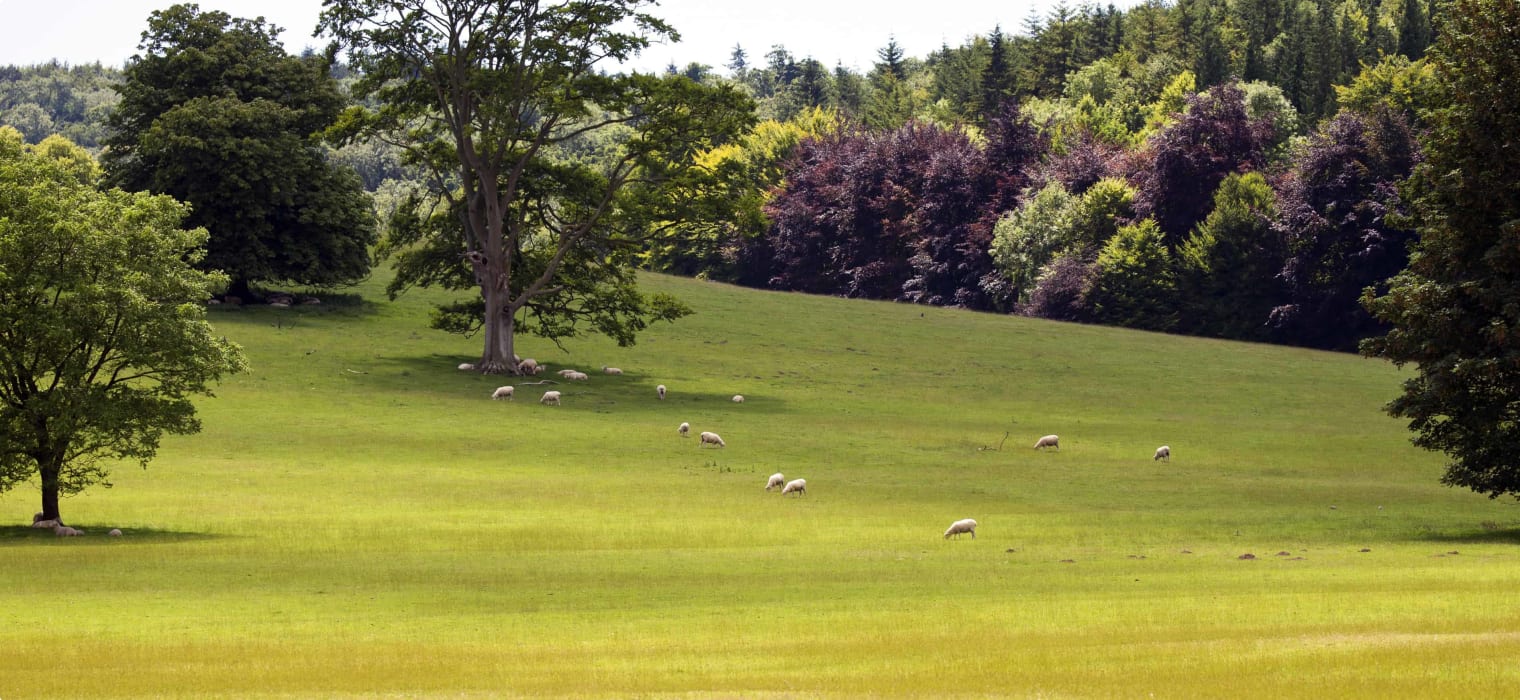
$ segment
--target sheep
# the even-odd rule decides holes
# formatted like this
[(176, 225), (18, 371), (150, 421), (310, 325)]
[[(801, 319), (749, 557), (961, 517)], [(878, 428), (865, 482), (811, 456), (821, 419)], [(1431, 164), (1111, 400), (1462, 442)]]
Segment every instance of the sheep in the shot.
[(800, 478), (789, 481), (785, 484), (782, 490), (782, 495), (795, 492), (800, 496), (806, 493), (806, 480)]
[(560, 375), (563, 378), (568, 378), (569, 375), (577, 373), (577, 370), (570, 368), (566, 368), (557, 371), (556, 374)]
[(666, 386), (660, 383), (656, 388), (659, 400), (664, 400), (667, 392)]
[(566, 379), (574, 381), (587, 381), (590, 377), (585, 373), (577, 371), (566, 375)]
[(540, 404), (560, 406), (561, 392), (551, 390), (544, 393), (540, 400)]
[(118, 537), (122, 536), (122, 531), (119, 529), (114, 529), (114, 528), (108, 532), (107, 535), (113, 537)]
[(539, 370), (539, 364), (534, 358), (527, 358), (518, 363), (518, 372), (521, 374), (528, 375), (537, 374)]
[(31, 527), (37, 529), (53, 529), (62, 525), (61, 521), (57, 519), (47, 519), (45, 520), (39, 520), (34, 522)]
[(54, 534), (59, 537), (76, 536), (83, 534), (83, 531), (70, 527), (62, 525), (59, 525), (53, 528)]
[(1040, 438), (1034, 446), (1034, 449), (1039, 450), (1047, 447), (1051, 447), (1059, 450), (1058, 439), (1058, 435), (1047, 435)]
[(783, 487), (785, 483), (785, 479), (783, 474), (778, 472), (770, 476), (765, 487), (766, 492), (779, 487)]
[(682, 438), (687, 437), (690, 429), (689, 423), (683, 421), (678, 427), (678, 433)]
[(944, 534), (944, 538), (948, 539), (953, 535), (957, 537), (961, 534), (966, 533), (970, 533), (974, 540), (976, 537), (975, 530), (977, 526), (977, 522), (973, 519), (963, 519), (953, 522)]
[(613, 367), (603, 366), (602, 370), (604, 374), (611, 375), (622, 375), (623, 371), (619, 368)]
[(699, 447), (709, 444), (713, 444), (720, 448), (726, 446), (723, 440), (718, 434), (711, 432), (702, 432), (699, 436)]
[(513, 396), (515, 390), (514, 386), (501, 386), (494, 391), (491, 397), (494, 400), (498, 400), (504, 398), (509, 401), (513, 400)]
[(732, 398), (732, 402), (737, 403), (743, 403), (745, 400), (743, 395), (734, 395)]
[(473, 363), (460, 363), (457, 368), (460, 371), (473, 371), (476, 369), (476, 365)]
[(1170, 450), (1169, 446), (1164, 445), (1156, 449), (1153, 459), (1153, 461), (1169, 461), (1170, 454)]

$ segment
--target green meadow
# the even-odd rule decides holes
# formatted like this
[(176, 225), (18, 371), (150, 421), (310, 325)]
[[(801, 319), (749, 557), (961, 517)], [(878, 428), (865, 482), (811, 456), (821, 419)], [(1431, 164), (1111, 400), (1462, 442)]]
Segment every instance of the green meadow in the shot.
[[(212, 309), (211, 322), (247, 350), (252, 367), (200, 402), (201, 434), (168, 437), (151, 466), (119, 465), (112, 484), (63, 501), (64, 519), (89, 534), (63, 540), (22, 526), (38, 508), (35, 486), (0, 495), (0, 680), (0, 698), (211, 697), (1041, 697), (1515, 697), (1520, 672), (1520, 507), (1439, 485), (1442, 457), (1411, 447), (1405, 426), (1380, 410), (1399, 388), (1400, 370), (1360, 357), (904, 305), (753, 291), (693, 280), (646, 275), (645, 289), (679, 295), (696, 315), (650, 328), (631, 349), (600, 338), (521, 339), (520, 355), (590, 372), (590, 381), (538, 386), (455, 370), (478, 354), (478, 342), (426, 328), (432, 292), (384, 301), (380, 279), (319, 307)], [(801, 498), (762, 490), (776, 471), (809, 482)], [(944, 528), (960, 517), (978, 520), (977, 538), (943, 539)], [(720, 432), (727, 448), (698, 448), (697, 431)], [(517, 385), (515, 402), (488, 399), (501, 383)], [(1045, 433), (1060, 434), (1060, 451), (1031, 449)], [(559, 408), (536, 403), (549, 388), (565, 392)], [(1160, 444), (1172, 446), (1171, 462), (1151, 460)]]

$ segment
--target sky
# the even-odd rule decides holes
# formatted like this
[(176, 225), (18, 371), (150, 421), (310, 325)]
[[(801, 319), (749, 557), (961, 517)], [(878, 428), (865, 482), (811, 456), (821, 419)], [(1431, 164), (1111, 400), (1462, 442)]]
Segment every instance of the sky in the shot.
[[(831, 68), (839, 63), (864, 73), (876, 61), (876, 51), (894, 37), (907, 56), (924, 58), (943, 44), (958, 46), (973, 34), (988, 34), (996, 24), (1011, 34), (1017, 32), (1031, 12), (1043, 15), (1057, 0), (943, 0), (927, 2), (921, 0), (664, 0), (649, 12), (673, 25), (683, 38), (680, 43), (652, 46), (626, 67), (642, 71), (659, 71), (669, 64), (705, 63), (723, 72), (735, 45), (743, 46), (751, 64), (760, 65), (773, 45), (782, 44), (797, 58), (813, 57)], [(28, 65), (56, 59), (72, 64), (99, 62), (119, 66), (134, 53), (150, 12), (173, 5), (173, 0), (0, 0), (0, 64)], [(197, 0), (202, 10), (220, 10), (236, 17), (261, 17), (286, 30), (281, 37), (292, 54), (308, 46), (323, 47), (327, 41), (311, 36), (321, 9), (321, 0)], [(1135, 0), (1119, 0), (1113, 4), (1125, 7), (1135, 4)]]

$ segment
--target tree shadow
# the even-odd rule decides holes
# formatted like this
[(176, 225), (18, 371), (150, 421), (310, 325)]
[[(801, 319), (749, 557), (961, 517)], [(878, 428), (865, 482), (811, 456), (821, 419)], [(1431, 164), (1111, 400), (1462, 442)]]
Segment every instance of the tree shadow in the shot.
[(284, 309), (260, 303), (240, 304), (217, 304), (208, 306), (208, 320), (234, 322), (258, 320), (262, 322), (274, 319), (284, 319), (292, 323), (301, 320), (317, 320), (326, 318), (355, 319), (373, 315), (379, 312), (381, 304), (355, 293), (331, 293), (318, 291), (309, 293), (304, 291), (293, 293), (297, 298), (314, 297), (321, 299), (321, 304), (297, 304)]
[(1511, 544), (1520, 544), (1520, 527), (1513, 526), (1503, 527), (1490, 523), (1485, 523), (1477, 527), (1458, 530), (1434, 531), (1421, 533), (1416, 539), (1430, 542), (1479, 544), (1484, 543)]
[(33, 528), (28, 526), (0, 526), (0, 547), (29, 545), (42, 542), (57, 541), (74, 545), (169, 544), (220, 539), (228, 536), (153, 528), (122, 528), (123, 536), (115, 537), (107, 535), (112, 526), (70, 523), (70, 527), (84, 530), (86, 534), (75, 537), (59, 537), (50, 529)]

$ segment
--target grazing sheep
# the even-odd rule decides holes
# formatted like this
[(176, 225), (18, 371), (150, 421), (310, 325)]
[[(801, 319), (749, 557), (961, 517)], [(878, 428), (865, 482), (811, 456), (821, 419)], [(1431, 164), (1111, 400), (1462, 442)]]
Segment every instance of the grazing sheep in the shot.
[(656, 387), (657, 393), (660, 400), (664, 400), (667, 392), (667, 389), (665, 385), (661, 384)]
[(72, 536), (79, 536), (84, 533), (82, 531), (71, 527), (60, 525), (53, 528), (54, 534), (59, 537)]
[(566, 376), (567, 379), (574, 381), (586, 381), (589, 379), (589, 375), (585, 373), (577, 371)]
[(681, 437), (687, 437), (690, 429), (689, 423), (683, 421), (678, 427), (678, 432)]
[(1059, 449), (1058, 440), (1058, 435), (1047, 435), (1040, 438), (1034, 446), (1034, 449), (1040, 449), (1048, 447)]
[(560, 375), (562, 378), (567, 377), (571, 374), (577, 373), (577, 370), (570, 368), (567, 368), (556, 371), (556, 374)]
[(473, 363), (460, 363), (457, 368), (460, 371), (473, 371), (476, 369), (476, 365)]
[(795, 492), (800, 496), (806, 493), (806, 480), (799, 478), (786, 483), (782, 490), (782, 495)]
[(1164, 461), (1169, 461), (1170, 454), (1170, 450), (1169, 446), (1164, 445), (1156, 449), (1153, 459), (1153, 461), (1161, 460)]
[(974, 540), (976, 537), (975, 531), (978, 523), (973, 519), (963, 519), (953, 522), (944, 534), (944, 538), (948, 539), (953, 535), (957, 537), (962, 533), (970, 533)]
[(560, 406), (561, 392), (557, 391), (546, 391), (540, 399), (540, 404)]
[(736, 395), (731, 398), (734, 403), (743, 403), (745, 399), (743, 395)]
[(766, 485), (765, 490), (770, 491), (778, 487), (783, 487), (785, 483), (785, 479), (782, 473), (778, 472), (770, 476)]
[(111, 529), (106, 535), (113, 537), (118, 537), (122, 536), (122, 531), (119, 529)]
[(718, 434), (710, 432), (702, 432), (699, 436), (699, 447), (709, 444), (713, 444), (719, 447), (727, 447), (723, 440)]
[(518, 372), (521, 374), (528, 375), (537, 374), (539, 370), (539, 364), (534, 358), (527, 358), (518, 363)]
[(34, 522), (31, 527), (37, 529), (55, 529), (63, 524), (57, 519), (48, 519), (46, 520), (39, 520)]
[(621, 369), (614, 367), (603, 366), (602, 370), (604, 374), (611, 375), (621, 375), (624, 373)]
[(504, 399), (502, 398), (512, 401), (515, 389), (513, 386), (501, 386), (494, 391), (491, 398), (494, 400)]

